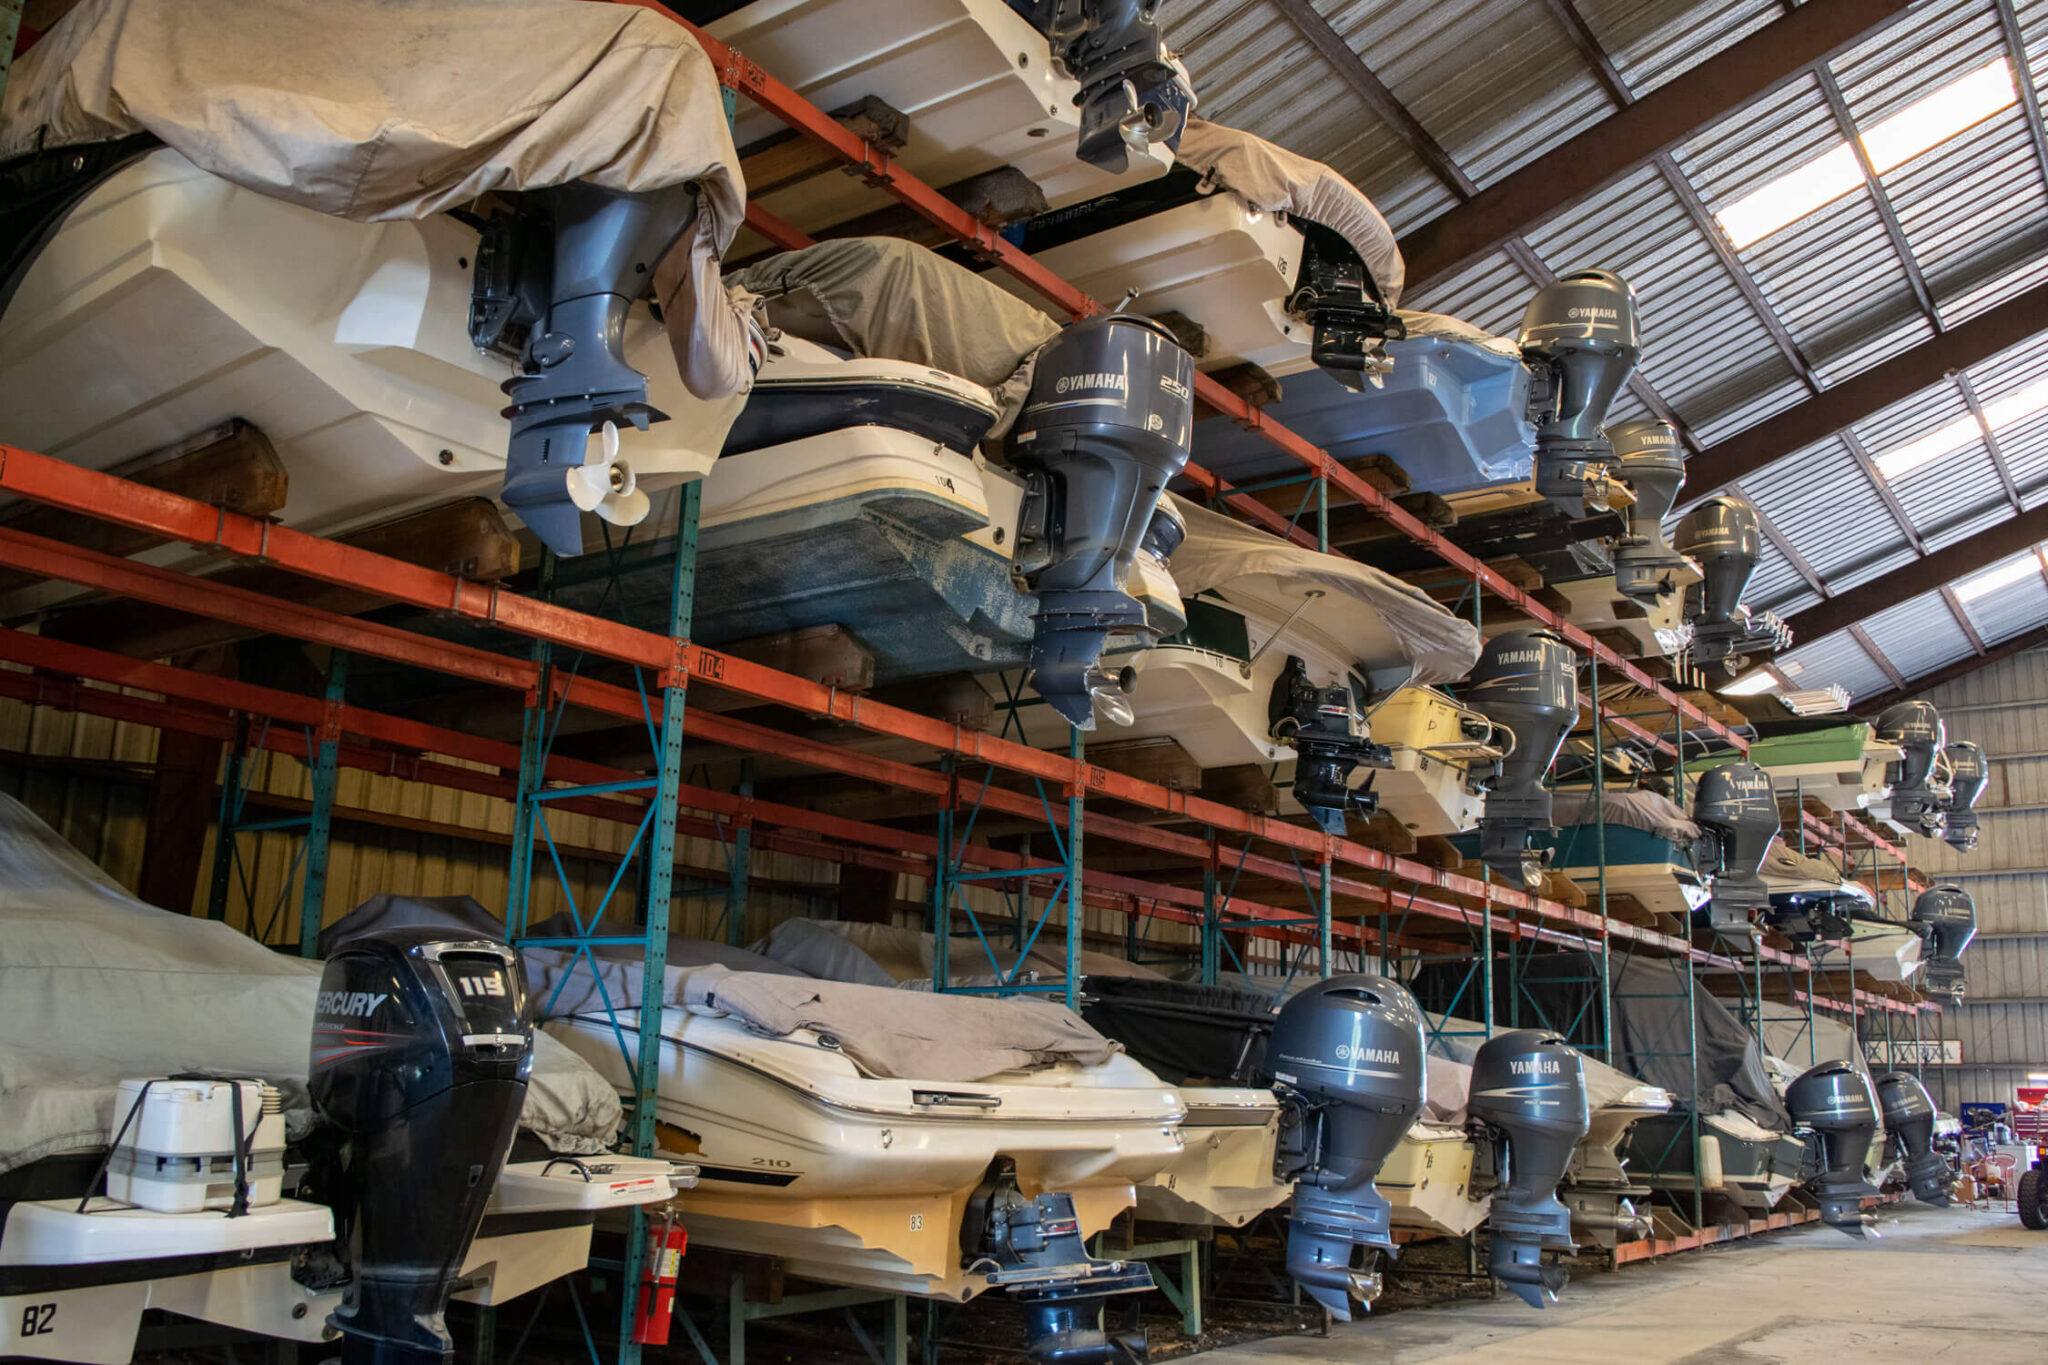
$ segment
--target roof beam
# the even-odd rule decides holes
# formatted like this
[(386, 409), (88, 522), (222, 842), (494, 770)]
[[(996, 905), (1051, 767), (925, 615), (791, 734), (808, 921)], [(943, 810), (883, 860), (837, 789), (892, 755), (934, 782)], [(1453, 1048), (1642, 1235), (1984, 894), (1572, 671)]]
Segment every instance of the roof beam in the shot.
[(1903, 686), (1855, 703), (1858, 713), (1874, 714), (1891, 705), (1967, 676), (2023, 652), (2048, 645), (2048, 626), (2034, 628), (1988, 648), (1984, 652), (1944, 666), (1910, 680)]
[(1948, 584), (2027, 549), (2048, 537), (2048, 504), (2013, 517), (1796, 614), (1789, 621), (1795, 640), (1810, 643), (1856, 624), (1880, 612)]
[[(1907, 0), (1812, 0), (1563, 143), (1401, 239), (1411, 287), (1491, 251), (1671, 149), (1698, 130), (1793, 80), (1808, 68), (1895, 21), (1908, 10)], [(1289, 15), (1303, 0), (1280, 0)]]

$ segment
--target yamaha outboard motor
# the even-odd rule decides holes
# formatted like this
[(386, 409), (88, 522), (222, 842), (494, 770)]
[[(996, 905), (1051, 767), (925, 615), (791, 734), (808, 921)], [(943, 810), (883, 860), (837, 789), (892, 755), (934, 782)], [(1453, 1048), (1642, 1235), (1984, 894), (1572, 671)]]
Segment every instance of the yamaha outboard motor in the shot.
[(1715, 932), (1733, 938), (1748, 938), (1755, 913), (1770, 910), (1771, 896), (1759, 869), (1781, 831), (1781, 818), (1772, 779), (1764, 769), (1745, 761), (1708, 770), (1701, 776), (1695, 798), (1693, 817), (1713, 845), (1710, 923)]
[(1792, 644), (1791, 630), (1771, 612), (1753, 613), (1741, 602), (1761, 554), (1761, 525), (1755, 508), (1743, 499), (1725, 495), (1709, 498), (1681, 521), (1674, 537), (1678, 552), (1695, 560), (1703, 576), (1701, 582), (1688, 589), (1687, 616), (1693, 628), (1692, 656), (1701, 667), (1718, 666), (1733, 674), (1747, 666), (1749, 654), (1760, 650), (1784, 650)]
[(1878, 1123), (1877, 1102), (1869, 1077), (1849, 1063), (1838, 1059), (1819, 1064), (1798, 1076), (1786, 1090), (1786, 1105), (1796, 1127), (1808, 1131), (1808, 1167), (1825, 1223), (1861, 1238), (1865, 1225), (1860, 1206), (1862, 1199), (1876, 1197), (1880, 1192), (1865, 1180), (1865, 1168)]
[[(503, 383), (512, 427), (502, 494), (504, 502), (559, 556), (579, 555), (583, 547), (580, 512), (589, 509), (621, 524), (634, 524), (646, 515), (647, 499), (636, 492), (630, 466), (616, 461), (618, 428), (644, 429), (668, 416), (648, 403), (646, 378), (624, 359), (623, 341), (626, 312), (652, 279), (654, 269), (694, 219), (694, 192), (686, 184), (640, 194), (615, 191), (578, 180), (533, 194), (548, 213), (499, 216), (486, 224), (477, 246), (468, 332), (476, 347), (515, 351), (521, 371)], [(599, 456), (584, 468), (593, 432), (604, 437)]]
[(1298, 756), (1290, 791), (1328, 834), (1345, 835), (1347, 811), (1369, 818), (1377, 807), (1377, 797), (1369, 783), (1356, 791), (1349, 786), (1353, 770), (1361, 764), (1390, 768), (1392, 750), (1369, 741), (1366, 722), (1350, 685), (1343, 681), (1321, 688), (1310, 679), (1305, 662), (1297, 656), (1290, 656), (1269, 697), (1269, 722), (1272, 739), (1293, 746)]
[(1908, 921), (1925, 945), (1923, 990), (1959, 1001), (1965, 993), (1966, 973), (1960, 958), (1977, 931), (1974, 901), (1966, 891), (1954, 884), (1939, 884), (1919, 894)]
[(1950, 772), (1950, 795), (1945, 811), (1943, 839), (1959, 852), (1973, 852), (1977, 845), (1980, 827), (1975, 807), (1988, 781), (1988, 764), (1982, 747), (1970, 741), (1956, 741), (1945, 746)]
[(327, 961), (317, 998), (308, 1086), (314, 1106), (339, 1138), (338, 1149), (308, 1174), (334, 1209), (338, 1239), (352, 1265), (352, 1281), (330, 1324), (342, 1333), (342, 1365), (440, 1365), (454, 1356), (443, 1314), (513, 1141), (532, 1062), (532, 1029), (526, 1014), (526, 984), (516, 954), (501, 943), (460, 938), (435, 929), (401, 929), (368, 934), (347, 943)]
[(1641, 353), (1634, 291), (1611, 270), (1585, 270), (1564, 275), (1539, 290), (1526, 309), (1518, 338), (1525, 359), (1537, 377), (1531, 388), (1531, 422), (1536, 426), (1535, 489), (1575, 519), (1607, 508), (1612, 449), (1602, 428), (1608, 409), (1628, 379)]
[(1482, 1045), (1474, 1058), (1468, 1112), (1476, 1137), (1491, 1140), (1498, 1186), (1493, 1193), (1487, 1221), (1491, 1238), (1490, 1271), (1532, 1307), (1542, 1307), (1546, 1296), (1553, 1300), (1568, 1278), (1562, 1267), (1542, 1262), (1543, 1249), (1572, 1250), (1570, 1212), (1556, 1196), (1574, 1151), (1590, 1127), (1590, 1107), (1581, 1057), (1556, 1033), (1530, 1029), (1500, 1034)]
[(1176, 149), (1195, 99), (1184, 68), (1167, 52), (1155, 15), (1162, 0), (1010, 0), (1048, 39), (1053, 56), (1080, 85), (1081, 124), (1077, 142), (1078, 159), (1118, 175), (1127, 170), (1129, 151), (1159, 142)]
[(1933, 837), (1941, 831), (1946, 800), (1932, 781), (1938, 759), (1945, 744), (1945, 726), (1934, 704), (1923, 700), (1910, 700), (1889, 707), (1879, 715), (1872, 730), (1878, 740), (1902, 748), (1902, 759), (1888, 766), (1891, 785), (1891, 819), (1898, 824)]
[(1616, 590), (1625, 597), (1652, 604), (1676, 591), (1676, 577), (1687, 561), (1666, 539), (1661, 525), (1685, 480), (1684, 450), (1674, 426), (1660, 419), (1638, 419), (1618, 424), (1609, 430), (1618, 478), (1629, 487), (1635, 501), (1629, 513), (1629, 533), (1617, 543), (1613, 556)]
[(1481, 852), (1485, 865), (1513, 884), (1535, 887), (1542, 882), (1542, 857), (1529, 848), (1528, 837), (1532, 831), (1553, 829), (1551, 794), (1542, 784), (1565, 738), (1578, 718), (1577, 657), (1559, 634), (1547, 628), (1507, 632), (1487, 642), (1471, 674), (1465, 702), (1514, 735), (1514, 747), (1500, 762), (1500, 775), (1488, 793), (1480, 824)]
[(1338, 1320), (1351, 1320), (1353, 1299), (1369, 1306), (1380, 1290), (1379, 1274), (1352, 1265), (1357, 1247), (1393, 1252), (1392, 1207), (1374, 1186), (1375, 1178), (1424, 1105), (1426, 1076), (1422, 1013), (1408, 990), (1386, 977), (1361, 973), (1330, 978), (1301, 991), (1281, 1009), (1268, 1044), (1267, 1063), (1292, 1126), (1283, 1131), (1275, 1174), (1295, 1181), (1286, 1268), (1299, 1285)]
[(1951, 1202), (1956, 1176), (1946, 1160), (1932, 1148), (1937, 1109), (1922, 1081), (1910, 1072), (1890, 1071), (1877, 1075), (1875, 1084), (1886, 1130), (1895, 1137), (1905, 1161), (1906, 1173), (1915, 1197), (1929, 1205), (1948, 1206)]
[(1039, 355), (1031, 390), (1017, 423), (1015, 461), (1030, 479), (1018, 550), (1020, 559), (1049, 561), (1031, 577), (1038, 608), (1030, 685), (1078, 730), (1094, 729), (1094, 693), (1127, 690), (1128, 681), (1100, 670), (1099, 657), (1111, 632), (1143, 626), (1143, 607), (1124, 590), (1128, 572), (1142, 541), (1152, 531), (1161, 493), (1187, 463), (1192, 423), (1193, 361), (1161, 324), (1139, 316), (1106, 313), (1070, 325)]

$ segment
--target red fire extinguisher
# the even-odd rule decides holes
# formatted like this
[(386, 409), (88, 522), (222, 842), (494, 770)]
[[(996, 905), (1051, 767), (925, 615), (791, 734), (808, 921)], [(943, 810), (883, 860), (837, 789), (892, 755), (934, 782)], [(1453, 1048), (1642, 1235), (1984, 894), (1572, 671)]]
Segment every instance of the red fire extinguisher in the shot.
[(687, 1232), (673, 1208), (664, 1208), (656, 1220), (651, 1221), (634, 1324), (633, 1341), (645, 1345), (668, 1345), (680, 1264), (687, 1247)]

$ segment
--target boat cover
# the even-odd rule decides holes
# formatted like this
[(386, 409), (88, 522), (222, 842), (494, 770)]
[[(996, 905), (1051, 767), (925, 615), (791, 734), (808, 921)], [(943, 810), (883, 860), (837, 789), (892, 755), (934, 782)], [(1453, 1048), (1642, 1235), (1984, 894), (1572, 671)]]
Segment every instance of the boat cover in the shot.
[[(1641, 830), (1673, 843), (1689, 843), (1699, 837), (1700, 830), (1679, 806), (1661, 794), (1645, 790), (1606, 792), (1599, 808), (1599, 818), (1610, 824)], [(1560, 828), (1592, 823), (1595, 817), (1595, 806), (1590, 791), (1557, 791), (1553, 797), (1553, 817)]]
[(1117, 1039), (1136, 1060), (1169, 1084), (1185, 1086), (1191, 1078), (1214, 1085), (1255, 1086), (1271, 1074), (1265, 1071), (1266, 1056), (1279, 1005), (1274, 993), (1253, 988), (1185, 982), (1090, 976), (1083, 981), (1083, 1018)]
[[(19, 802), (0, 792), (0, 1173), (60, 1153), (104, 1148), (121, 1079), (195, 1071), (262, 1078), (284, 1091), (288, 1131), (297, 1138), (311, 1123), (305, 1085), (321, 963), (279, 954), (222, 923), (159, 910), (136, 899)], [(559, 1043), (536, 1034), (534, 1065), (521, 1122), (557, 1152), (592, 1153), (606, 1149), (622, 1118), (617, 1096), (592, 1067)]]
[(364, 221), (414, 219), (469, 205), (486, 192), (528, 190), (580, 180), (623, 191), (647, 191), (693, 181), (699, 188), (696, 226), (664, 260), (655, 282), (682, 378), (707, 401), (737, 392), (749, 376), (744, 315), (752, 301), (727, 296), (717, 262), (742, 220), (746, 196), (716, 74), (701, 45), (682, 27), (644, 7), (549, 0), (83, 0), (13, 67), (0, 108), (0, 159), (51, 147), (150, 133), (208, 172), (255, 191), (333, 215)]
[[(1432, 1014), (1429, 1036), (1428, 1110), (1431, 1117), (1443, 1123), (1463, 1124), (1472, 1063), (1486, 1036), (1484, 1022)], [(1651, 1107), (1670, 1104), (1670, 1095), (1660, 1087), (1647, 1083), (1580, 1051), (1590, 1107), (1595, 1110), (1621, 1104)], [(1495, 1033), (1509, 1031), (1505, 1025), (1496, 1025)]]
[(1802, 854), (1781, 840), (1774, 843), (1761, 866), (1761, 874), (1768, 883), (1808, 882), (1840, 887), (1847, 884), (1868, 899), (1873, 899), (1867, 889), (1856, 883), (1849, 883), (1840, 868), (1823, 858)]
[(1397, 310), (1409, 337), (1430, 337), (1470, 344), (1503, 356), (1520, 359), (1522, 352), (1517, 340), (1496, 335), (1463, 320), (1447, 315), (1407, 310)]
[[(934, 935), (880, 923), (792, 919), (776, 925), (754, 949), (788, 970), (819, 979), (854, 984), (890, 986), (930, 983), (934, 969)], [(991, 977), (996, 969), (1010, 974), (1020, 962), (1016, 950), (998, 942), (985, 946), (977, 936), (959, 935), (950, 943), (949, 964), (956, 984), (976, 984)], [(1084, 976), (1160, 978), (1152, 969), (1098, 952), (1082, 950), (1080, 966)], [(1023, 959), (1024, 970), (1064, 979), (1065, 972), (1063, 943), (1041, 941)], [(757, 970), (731, 963), (735, 970)]]
[(1337, 232), (1355, 249), (1373, 276), (1389, 308), (1397, 304), (1405, 283), (1405, 264), (1392, 229), (1376, 207), (1352, 183), (1326, 165), (1288, 151), (1251, 134), (1190, 117), (1176, 153), (1177, 163), (1203, 175), (1205, 180), (1232, 193), (1255, 209), (1297, 217)]
[(1285, 541), (1265, 531), (1233, 521), (1177, 495), (1174, 501), (1186, 524), (1187, 537), (1171, 557), (1170, 569), (1184, 598), (1209, 589), (1227, 590), (1232, 581), (1263, 576), (1276, 579), (1294, 591), (1319, 587), (1330, 596), (1303, 614), (1350, 652), (1354, 661), (1376, 670), (1398, 655), (1414, 670), (1405, 683), (1422, 686), (1464, 678), (1479, 657), (1479, 631), (1416, 588), (1377, 568)]

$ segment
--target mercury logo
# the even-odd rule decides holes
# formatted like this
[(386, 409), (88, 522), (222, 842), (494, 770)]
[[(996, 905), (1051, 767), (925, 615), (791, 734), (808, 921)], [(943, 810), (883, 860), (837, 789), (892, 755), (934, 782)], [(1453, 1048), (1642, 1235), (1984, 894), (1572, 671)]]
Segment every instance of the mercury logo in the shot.
[(1568, 316), (1574, 320), (1618, 320), (1618, 310), (1613, 308), (1589, 307), (1575, 307), (1568, 310)]
[(1522, 1075), (1550, 1075), (1561, 1074), (1561, 1064), (1555, 1060), (1538, 1058), (1509, 1062), (1511, 1074)]
[(1111, 389), (1127, 393), (1127, 377), (1121, 372), (1085, 372), (1074, 375), (1060, 376), (1055, 383), (1055, 392), (1061, 394), (1080, 389)]
[(318, 993), (317, 1012), (324, 1015), (343, 1017), (370, 1016), (389, 997), (387, 993), (347, 992), (330, 991)]
[(1397, 1050), (1340, 1044), (1335, 1048), (1337, 1059), (1341, 1061), (1358, 1061), (1392, 1065), (1399, 1064), (1400, 1056)]

